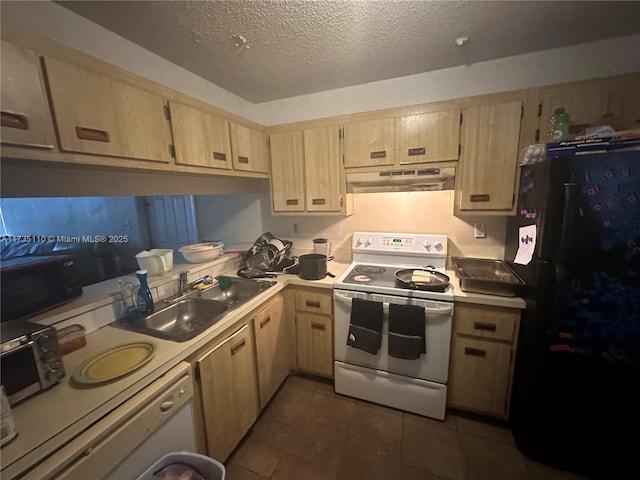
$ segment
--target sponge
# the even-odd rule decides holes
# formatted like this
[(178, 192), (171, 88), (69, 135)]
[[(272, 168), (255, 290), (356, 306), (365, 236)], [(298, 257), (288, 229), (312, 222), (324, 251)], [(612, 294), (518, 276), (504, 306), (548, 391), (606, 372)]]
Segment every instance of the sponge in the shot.
[(233, 282), (231, 278), (224, 276), (218, 276), (217, 279), (221, 290), (224, 291), (228, 289), (232, 286)]

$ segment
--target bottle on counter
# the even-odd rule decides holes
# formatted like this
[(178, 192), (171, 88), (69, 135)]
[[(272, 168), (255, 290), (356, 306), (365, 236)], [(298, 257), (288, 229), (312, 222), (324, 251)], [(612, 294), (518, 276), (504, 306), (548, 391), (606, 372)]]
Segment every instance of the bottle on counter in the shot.
[(154, 303), (152, 295), (147, 282), (147, 270), (139, 270), (135, 272), (140, 284), (136, 297), (136, 306), (139, 313), (143, 315), (148, 315), (154, 312)]
[(563, 107), (556, 109), (551, 119), (550, 134), (550, 142), (560, 142), (566, 140), (568, 135), (569, 121), (569, 115)]

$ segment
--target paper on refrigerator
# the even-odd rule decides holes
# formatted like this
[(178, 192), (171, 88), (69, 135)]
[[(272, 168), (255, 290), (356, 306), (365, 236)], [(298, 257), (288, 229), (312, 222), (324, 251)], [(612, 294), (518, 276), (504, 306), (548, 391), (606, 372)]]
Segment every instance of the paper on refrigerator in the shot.
[(514, 261), (515, 264), (528, 265), (532, 260), (535, 249), (537, 233), (536, 224), (532, 225), (520, 227), (518, 233), (519, 237), (518, 242), (518, 249), (515, 256)]

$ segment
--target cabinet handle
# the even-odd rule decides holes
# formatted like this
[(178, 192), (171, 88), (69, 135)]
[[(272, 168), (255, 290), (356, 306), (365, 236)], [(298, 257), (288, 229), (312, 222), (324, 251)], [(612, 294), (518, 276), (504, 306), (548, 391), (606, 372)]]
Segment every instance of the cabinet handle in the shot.
[(299, 202), (298, 199), (287, 199), (286, 201), (286, 205), (298, 205)]
[(481, 330), (495, 332), (497, 329), (497, 325), (492, 323), (480, 322), (474, 322), (473, 327), (476, 330)]
[(6, 127), (20, 129), (29, 130), (28, 121), (26, 115), (7, 112), (5, 111), (1, 111), (1, 126)]
[(324, 331), (326, 327), (325, 326), (324, 324), (316, 323), (312, 323), (311, 326), (312, 329)]
[(307, 301), (305, 303), (307, 307), (320, 308), (321, 306), (320, 302), (318, 301), (305, 300)]
[(486, 202), (490, 201), (490, 194), (470, 194), (469, 197), (470, 202)]
[(271, 321), (271, 320), (270, 316), (265, 319), (261, 321), (260, 321), (259, 325), (261, 329)]
[(370, 157), (371, 159), (382, 158), (386, 158), (386, 150), (384, 151), (375, 151), (370, 153)]
[(232, 356), (236, 354), (239, 350), (245, 346), (245, 341), (244, 339), (234, 346), (231, 347), (231, 354)]
[(417, 148), (414, 148), (408, 149), (408, 156), (412, 156), (425, 155), (426, 151), (425, 147), (421, 147)]
[(249, 162), (249, 161), (248, 157), (242, 156), (238, 156), (238, 162), (244, 164), (248, 164)]
[(107, 143), (110, 142), (109, 132), (104, 130), (93, 129), (89, 128), (76, 126), (76, 134), (78, 139), (82, 139), (92, 141), (103, 142)]
[(486, 357), (486, 351), (482, 349), (467, 347), (465, 347), (464, 351), (465, 355), (480, 357)]
[(227, 160), (226, 155), (225, 153), (215, 152), (214, 150), (213, 155), (213, 159), (216, 160), (225, 161)]
[(316, 199), (312, 199), (312, 205), (325, 205), (326, 203), (326, 199), (322, 198), (314, 198)]

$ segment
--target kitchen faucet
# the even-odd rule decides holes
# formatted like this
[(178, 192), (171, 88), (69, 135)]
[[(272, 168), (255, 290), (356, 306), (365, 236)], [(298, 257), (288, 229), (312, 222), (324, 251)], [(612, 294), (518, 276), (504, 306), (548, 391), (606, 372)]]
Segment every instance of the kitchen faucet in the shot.
[(206, 275), (197, 279), (192, 282), (188, 282), (188, 271), (182, 271), (179, 275), (179, 290), (177, 295), (173, 298), (164, 300), (164, 302), (172, 304), (178, 301), (183, 297), (191, 290), (196, 286), (201, 284), (205, 285), (209, 285), (213, 284), (214, 279), (211, 275)]

